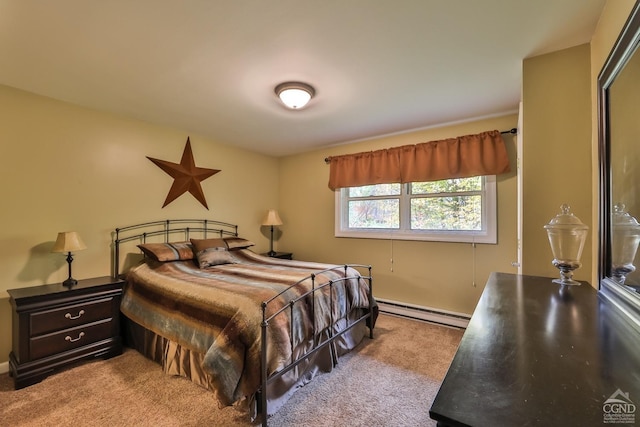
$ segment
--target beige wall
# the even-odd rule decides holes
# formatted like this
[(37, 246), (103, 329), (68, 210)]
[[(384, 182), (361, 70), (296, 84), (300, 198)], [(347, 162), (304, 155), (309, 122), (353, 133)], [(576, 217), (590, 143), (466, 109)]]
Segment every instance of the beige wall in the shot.
[(523, 130), (524, 135), (523, 164), (523, 261), (524, 274), (547, 275), (558, 274), (548, 261), (552, 257), (542, 226), (557, 213), (560, 204), (567, 202), (572, 206), (572, 211), (590, 226), (590, 233), (583, 257), (583, 267), (576, 272), (576, 278), (589, 281), (597, 288), (598, 224), (598, 186), (597, 77), (635, 2), (631, 0), (607, 0), (590, 44), (580, 46), (527, 59), (523, 63)]
[[(527, 59), (523, 62), (523, 221), (523, 274), (557, 276), (559, 271), (550, 263), (553, 258), (544, 226), (558, 213), (563, 202), (569, 204), (573, 213), (588, 225), (592, 224), (592, 202), (591, 179), (592, 173), (591, 152), (590, 57), (589, 44)], [(593, 228), (591, 228), (582, 259), (583, 267), (575, 271), (575, 278), (589, 281), (593, 257), (590, 243), (593, 236)]]
[(281, 228), (280, 249), (294, 252), (295, 258), (340, 263), (364, 263), (373, 265), (374, 281), (374, 293), (376, 297), (464, 313), (472, 313), (486, 281), (491, 271), (518, 272), (510, 263), (517, 260), (517, 247), (516, 226), (517, 220), (516, 187), (515, 138), (509, 134), (505, 136), (513, 172), (498, 177), (498, 245), (477, 245), (474, 252), (471, 244), (342, 238), (334, 237), (335, 194), (327, 187), (329, 170), (323, 159), (327, 156), (371, 150), (436, 140), (496, 129), (507, 130), (517, 126), (517, 114), (511, 114), (506, 116), (450, 126), (413, 132), (335, 147), (283, 158), (280, 164), (280, 211), (284, 224)]
[[(230, 147), (186, 132), (102, 113), (9, 88), (0, 85), (0, 160), (0, 193), (2, 197), (0, 236), (0, 362), (8, 360), (11, 334), (10, 307), (5, 289), (60, 282), (67, 277), (65, 255), (49, 253), (58, 231), (77, 230), (89, 248), (76, 254), (73, 264), (73, 276), (78, 279), (111, 274), (110, 256), (111, 234), (114, 228), (146, 221), (173, 218), (209, 218), (238, 224), (240, 234), (256, 242), (258, 251), (268, 251), (268, 237), (259, 225), (266, 210), (278, 204), (278, 159)], [(179, 163), (188, 135), (197, 166), (222, 170), (201, 183), (209, 206), (208, 212), (190, 193), (183, 195), (163, 209), (162, 205), (173, 181), (171, 177), (148, 160), (148, 156)]]

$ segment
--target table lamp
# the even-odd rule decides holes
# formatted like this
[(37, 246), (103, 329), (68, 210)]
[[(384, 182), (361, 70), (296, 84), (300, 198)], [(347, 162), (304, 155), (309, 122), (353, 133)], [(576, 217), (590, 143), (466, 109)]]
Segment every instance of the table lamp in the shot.
[(268, 253), (269, 256), (273, 256), (277, 254), (273, 249), (273, 238), (274, 226), (278, 226), (283, 224), (279, 216), (277, 211), (274, 209), (269, 209), (262, 223), (263, 226), (270, 226), (271, 233), (270, 246), (270, 250)]
[(86, 249), (86, 246), (76, 231), (70, 231), (68, 232), (59, 232), (55, 243), (52, 249), (52, 252), (57, 253), (68, 253), (66, 258), (68, 265), (68, 278), (63, 283), (64, 286), (71, 287), (77, 284), (77, 280), (72, 278), (72, 270), (71, 266), (73, 259), (72, 253), (81, 250)]

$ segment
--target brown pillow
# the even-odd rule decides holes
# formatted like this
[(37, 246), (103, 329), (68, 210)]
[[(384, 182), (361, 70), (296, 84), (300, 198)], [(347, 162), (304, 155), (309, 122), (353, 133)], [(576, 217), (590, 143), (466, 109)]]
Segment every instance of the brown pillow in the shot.
[(220, 239), (191, 239), (199, 266), (201, 269), (218, 265), (228, 264), (237, 262), (228, 251), (224, 240)]
[(151, 243), (139, 244), (138, 246), (146, 256), (161, 262), (183, 260), (190, 260), (194, 258), (194, 253), (190, 242), (172, 242), (170, 243)]
[(193, 239), (193, 238), (189, 240), (193, 246), (195, 254), (205, 249), (213, 247), (227, 248), (227, 247), (223, 239), (219, 238), (205, 239)]
[(226, 264), (233, 264), (237, 263), (226, 248), (215, 247), (211, 247), (203, 250), (197, 253), (197, 258), (200, 269), (214, 266)]
[(226, 237), (228, 238), (224, 238), (224, 243), (225, 241), (227, 247), (229, 250), (238, 249), (242, 249), (247, 248), (251, 246), (254, 246), (254, 243), (248, 240), (238, 237)]

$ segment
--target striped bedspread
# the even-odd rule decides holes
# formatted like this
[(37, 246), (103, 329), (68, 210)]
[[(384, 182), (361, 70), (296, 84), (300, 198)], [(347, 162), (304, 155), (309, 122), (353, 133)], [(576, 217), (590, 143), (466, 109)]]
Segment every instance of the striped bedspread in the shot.
[[(344, 268), (318, 273), (334, 266), (325, 264), (276, 259), (258, 255), (247, 249), (230, 251), (236, 263), (201, 269), (192, 261), (149, 262), (136, 267), (129, 272), (121, 309), (124, 315), (150, 330), (194, 351), (204, 354), (203, 369), (213, 377), (215, 394), (222, 405), (230, 405), (256, 392), (260, 386), (262, 302), (271, 298), (293, 284), (312, 274), (316, 274), (315, 286), (344, 276)], [(314, 322), (317, 333), (329, 328), (332, 320), (342, 319), (354, 311), (362, 312), (369, 309), (368, 284), (362, 278), (335, 282), (333, 286), (324, 288), (322, 293), (316, 292), (315, 301), (306, 296), (303, 304), (295, 304), (293, 313), (288, 309), (268, 324), (268, 373), (276, 372), (291, 361), (291, 341), (296, 349), (309, 347), (313, 341)], [(269, 305), (268, 315), (311, 289), (312, 283), (308, 280), (288, 290)], [(315, 305), (315, 320), (311, 318), (311, 305)], [(349, 268), (348, 276), (356, 276), (357, 272)], [(292, 314), (294, 319), (292, 330), (290, 326)]]

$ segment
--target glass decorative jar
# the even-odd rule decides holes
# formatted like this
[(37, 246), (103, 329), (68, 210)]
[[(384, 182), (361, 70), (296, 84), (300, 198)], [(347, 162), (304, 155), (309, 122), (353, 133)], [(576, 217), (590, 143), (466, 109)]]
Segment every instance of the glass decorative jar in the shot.
[(612, 218), (612, 240), (611, 244), (612, 252), (612, 278), (621, 284), (624, 284), (627, 275), (636, 269), (633, 264), (640, 241), (640, 225), (636, 219), (627, 212), (624, 204), (619, 203), (614, 206)]
[(581, 266), (580, 260), (585, 243), (588, 231), (588, 227), (578, 218), (571, 213), (569, 205), (563, 204), (561, 207), (561, 213), (557, 215), (545, 226), (554, 258), (552, 264), (560, 270), (560, 278), (552, 281), (562, 285), (578, 285), (581, 283), (572, 279), (573, 271)]

